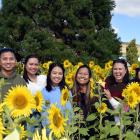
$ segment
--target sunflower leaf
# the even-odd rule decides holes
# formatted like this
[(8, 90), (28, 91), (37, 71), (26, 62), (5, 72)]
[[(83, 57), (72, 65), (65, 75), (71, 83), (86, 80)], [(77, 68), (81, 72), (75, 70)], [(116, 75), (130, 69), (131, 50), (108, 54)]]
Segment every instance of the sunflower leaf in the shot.
[(88, 128), (79, 128), (79, 133), (85, 136), (86, 136), (90, 135), (88, 133)]
[(97, 117), (96, 118), (95, 114), (91, 114), (87, 117), (86, 121), (92, 121), (96, 119)]

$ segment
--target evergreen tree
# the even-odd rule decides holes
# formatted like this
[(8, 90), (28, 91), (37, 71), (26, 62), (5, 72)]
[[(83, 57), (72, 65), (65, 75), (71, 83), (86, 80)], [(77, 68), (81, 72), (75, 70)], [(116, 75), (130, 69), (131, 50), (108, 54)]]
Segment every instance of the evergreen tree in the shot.
[(114, 0), (21, 0), (2, 0), (2, 7), (0, 15), (0, 43), (14, 48), (15, 50), (20, 52), (21, 55), (27, 55), (28, 53), (35, 52), (39, 54), (42, 60), (49, 59), (63, 60), (67, 58), (74, 62), (75, 61), (82, 61), (86, 62), (93, 59), (101, 63), (103, 63), (118, 56), (120, 51), (120, 42), (117, 36), (111, 28), (110, 22), (112, 17), (111, 12), (115, 6)]
[(137, 63), (138, 61), (138, 50), (136, 45), (136, 41), (134, 38), (128, 45), (126, 51), (126, 56), (127, 60), (130, 65), (134, 63)]

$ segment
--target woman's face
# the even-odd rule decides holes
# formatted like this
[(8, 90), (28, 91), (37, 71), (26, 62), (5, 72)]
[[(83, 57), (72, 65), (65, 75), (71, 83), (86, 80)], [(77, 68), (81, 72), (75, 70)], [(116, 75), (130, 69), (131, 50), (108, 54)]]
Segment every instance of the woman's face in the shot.
[(51, 72), (50, 78), (52, 82), (53, 87), (54, 86), (58, 86), (58, 84), (62, 81), (63, 77), (63, 70), (59, 67), (57, 66), (53, 68)]
[(80, 68), (77, 74), (76, 78), (77, 82), (81, 85), (84, 85), (88, 83), (90, 78), (89, 77), (89, 73), (87, 68)]
[(113, 75), (117, 83), (118, 82), (122, 82), (123, 79), (127, 71), (124, 65), (125, 64), (119, 63), (115, 63), (113, 67)]
[(39, 68), (39, 60), (36, 58), (29, 58), (26, 64), (26, 66), (27, 74), (34, 75), (38, 72)]

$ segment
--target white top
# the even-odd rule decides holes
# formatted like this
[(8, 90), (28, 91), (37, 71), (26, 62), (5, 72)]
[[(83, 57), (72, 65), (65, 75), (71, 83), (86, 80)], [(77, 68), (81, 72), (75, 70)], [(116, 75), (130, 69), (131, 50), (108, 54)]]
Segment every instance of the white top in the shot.
[(37, 76), (37, 80), (38, 81), (34, 82), (29, 81), (29, 83), (26, 83), (28, 88), (28, 90), (29, 88), (32, 93), (32, 95), (35, 95), (37, 91), (42, 91), (42, 89), (46, 86), (47, 80), (46, 82), (47, 78), (46, 75), (39, 75)]
[[(112, 97), (109, 101), (115, 110), (116, 109), (120, 106), (120, 104), (117, 100)], [(120, 125), (120, 120), (119, 116), (114, 116), (114, 117), (116, 124), (116, 125)]]
[(109, 101), (115, 110), (116, 109), (119, 107), (120, 103), (112, 97)]

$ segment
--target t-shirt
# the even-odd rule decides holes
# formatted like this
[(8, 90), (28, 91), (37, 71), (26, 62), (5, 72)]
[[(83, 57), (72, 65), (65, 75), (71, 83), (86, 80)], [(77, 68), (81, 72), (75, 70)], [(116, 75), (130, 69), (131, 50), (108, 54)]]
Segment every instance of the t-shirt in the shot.
[(47, 78), (46, 75), (38, 75), (37, 77), (37, 81), (36, 82), (28, 81), (30, 83), (26, 83), (28, 88), (28, 90), (29, 88), (32, 93), (32, 95), (35, 95), (37, 91), (42, 91), (42, 89), (46, 86), (47, 80), (46, 82)]
[(8, 91), (11, 87), (15, 87), (17, 85), (26, 85), (26, 83), (24, 79), (23, 79), (21, 75), (17, 74), (15, 73), (17, 72), (13, 72), (13, 74), (9, 77), (5, 77), (0, 71), (0, 79), (4, 78), (4, 82), (5, 82), (3, 87), (1, 89), (0, 94), (1, 92), (0, 96), (0, 100), (1, 102)]
[(109, 84), (108, 78), (107, 80), (106, 78), (106, 83), (105, 88), (109, 90), (111, 94), (112, 97), (116, 97), (122, 99), (123, 99), (122, 94), (123, 89), (125, 88), (127, 84), (125, 83), (117, 83), (117, 82), (113, 84)]

